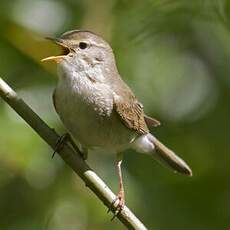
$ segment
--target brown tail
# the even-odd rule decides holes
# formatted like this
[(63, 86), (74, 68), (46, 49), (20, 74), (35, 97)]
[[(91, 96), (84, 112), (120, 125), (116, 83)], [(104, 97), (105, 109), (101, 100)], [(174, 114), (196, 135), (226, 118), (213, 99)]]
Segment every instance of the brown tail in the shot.
[(154, 153), (154, 157), (161, 163), (174, 171), (185, 175), (192, 176), (192, 171), (188, 165), (179, 157), (172, 151), (163, 144), (158, 140), (154, 137), (150, 140), (154, 143), (156, 150)]

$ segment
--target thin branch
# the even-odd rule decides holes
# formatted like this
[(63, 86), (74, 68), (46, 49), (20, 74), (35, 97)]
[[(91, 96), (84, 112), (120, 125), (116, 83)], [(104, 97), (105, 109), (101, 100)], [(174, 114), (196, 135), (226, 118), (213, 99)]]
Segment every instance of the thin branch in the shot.
[[(54, 130), (50, 128), (21, 98), (19, 98), (15, 91), (11, 89), (9, 85), (0, 78), (0, 95), (37, 133), (42, 139), (54, 149), (59, 136)], [(109, 208), (111, 207), (111, 202), (115, 199), (115, 195), (108, 187), (86, 163), (74, 150), (67, 145), (63, 145), (65, 146), (58, 152), (61, 157), (82, 179), (87, 187)], [(118, 219), (129, 229), (147, 230), (147, 229), (135, 215), (125, 206), (123, 210), (117, 215)], [(113, 207), (113, 212), (115, 212)]]

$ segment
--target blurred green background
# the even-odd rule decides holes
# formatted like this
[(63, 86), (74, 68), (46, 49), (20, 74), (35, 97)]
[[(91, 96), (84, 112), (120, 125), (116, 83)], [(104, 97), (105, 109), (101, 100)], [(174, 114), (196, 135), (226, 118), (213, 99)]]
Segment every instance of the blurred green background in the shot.
[[(123, 166), (127, 204), (146, 225), (149, 229), (164, 230), (171, 229), (204, 230), (229, 229), (230, 223), (230, 156), (229, 152), (230, 104), (230, 0), (147, 0), (143, 1), (113, 0), (102, 0), (96, 1), (84, 0), (1, 0), (0, 29), (0, 74), (50, 126), (55, 128), (60, 134), (66, 132), (53, 109), (51, 95), (56, 82), (56, 69), (54, 64), (42, 64), (40, 59), (59, 52), (55, 46), (43, 38), (47, 36), (57, 36), (70, 29), (88, 29), (100, 34), (110, 42), (115, 52), (120, 73), (143, 104), (147, 114), (161, 120), (163, 126), (151, 130), (157, 137), (173, 149), (189, 163), (193, 170), (194, 176), (189, 178), (174, 174), (152, 161), (150, 157), (129, 151), (125, 155)], [(111, 214), (106, 213), (107, 209), (69, 168), (62, 161), (58, 155), (51, 159), (52, 151), (24, 121), (0, 99), (0, 229), (9, 230), (67, 230), (125, 229), (117, 220), (110, 222)], [(115, 156), (106, 152), (90, 152), (88, 162), (116, 193), (118, 182), (114, 164)]]

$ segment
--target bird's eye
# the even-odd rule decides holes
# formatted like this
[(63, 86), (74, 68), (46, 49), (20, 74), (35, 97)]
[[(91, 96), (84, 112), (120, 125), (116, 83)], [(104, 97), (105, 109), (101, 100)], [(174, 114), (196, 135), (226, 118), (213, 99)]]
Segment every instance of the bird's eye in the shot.
[(89, 45), (85, 42), (80, 42), (79, 44), (79, 48), (82, 49), (86, 49), (88, 46)]

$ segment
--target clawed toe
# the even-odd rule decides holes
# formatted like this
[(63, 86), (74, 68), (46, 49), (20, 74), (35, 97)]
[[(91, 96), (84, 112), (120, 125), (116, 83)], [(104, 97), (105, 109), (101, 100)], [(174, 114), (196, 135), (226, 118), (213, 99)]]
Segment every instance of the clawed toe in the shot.
[(55, 155), (55, 154), (63, 148), (63, 146), (67, 140), (68, 139), (68, 135), (70, 134), (65, 134), (61, 136), (60, 136), (57, 141), (55, 145), (54, 151), (52, 155), (52, 159)]
[[(122, 154), (119, 154), (118, 152), (117, 157), (116, 165), (119, 178), (119, 191), (117, 196), (113, 201), (111, 204), (110, 208), (109, 208), (108, 212), (112, 211), (110, 210), (114, 211), (114, 215), (111, 220), (113, 220), (123, 209), (125, 205), (125, 196), (123, 184), (121, 169), (122, 158)], [(118, 204), (117, 202), (118, 200)]]
[(82, 153), (79, 149), (78, 147), (72, 139), (70, 135), (71, 134), (66, 133), (59, 137), (56, 143), (52, 157), (52, 159), (55, 155), (57, 151), (58, 152), (62, 149), (65, 144), (69, 142), (75, 151), (80, 154), (81, 157), (85, 160), (87, 158), (87, 154)]
[(113, 216), (111, 220), (112, 221), (123, 209), (125, 205), (125, 201), (123, 193), (119, 193), (116, 198), (115, 198), (111, 204), (111, 205), (107, 212), (108, 214), (111, 210), (115, 209), (114, 215)]

